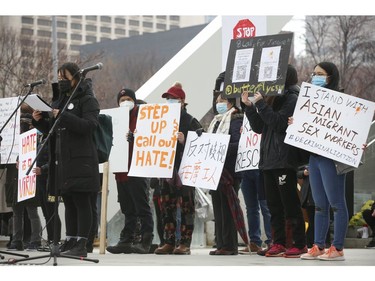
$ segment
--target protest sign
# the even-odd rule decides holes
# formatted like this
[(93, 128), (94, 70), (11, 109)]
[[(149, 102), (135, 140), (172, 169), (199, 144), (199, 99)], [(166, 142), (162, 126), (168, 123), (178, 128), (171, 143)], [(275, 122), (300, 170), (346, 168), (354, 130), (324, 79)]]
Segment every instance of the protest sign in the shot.
[[(108, 162), (109, 162), (109, 172), (115, 173), (120, 172), (128, 172), (128, 162), (129, 144), (127, 140), (126, 141), (126, 136), (129, 130), (129, 108), (125, 107), (116, 108), (101, 110), (100, 113), (109, 115), (112, 117), (113, 133), (113, 145), (110, 154)], [(103, 170), (103, 164), (100, 164), (99, 166), (101, 173)]]
[(301, 88), (293, 116), (293, 124), (288, 127), (285, 142), (286, 143), (354, 167), (358, 167), (363, 153), (363, 146), (366, 142), (374, 113), (375, 103), (346, 94), (320, 87), (304, 82), (301, 86)]
[(238, 172), (248, 170), (258, 169), (259, 162), (260, 158), (260, 146), (261, 134), (258, 134), (253, 131), (247, 118), (244, 114), (242, 129), (242, 132), (240, 137), (238, 149), (235, 168), (235, 172)]
[(181, 109), (181, 103), (176, 104), (146, 104), (140, 105), (137, 121), (137, 128), (134, 134), (134, 145), (131, 166), (129, 172), (129, 176), (149, 177), (168, 178), (172, 178), (177, 142), (177, 135), (179, 128), (180, 113)]
[(183, 185), (194, 186), (200, 187), (206, 189), (216, 190), (221, 176), (227, 152), (230, 138), (230, 135), (222, 134), (217, 134), (203, 133), (200, 137), (194, 132), (189, 131), (185, 144), (185, 147), (180, 167), (178, 173), (181, 179)]
[(226, 73), (224, 83), (224, 90), (223, 97), (230, 98), (240, 97), (243, 92), (249, 92), (249, 96), (253, 96), (258, 91), (267, 96), (283, 94), (287, 68), (293, 33), (282, 34), (234, 39), (231, 40), (226, 69)]
[(5, 124), (18, 105), (19, 99), (18, 97), (13, 97), (9, 98), (0, 98), (0, 127), (2, 130), (0, 133), (2, 138), (0, 148), (0, 164), (10, 164), (15, 163), (18, 155), (18, 150), (20, 126), (20, 110), (18, 110), (4, 127)]
[(31, 169), (29, 175), (26, 174), (36, 157), (37, 151), (37, 129), (33, 129), (19, 135), (19, 144), (19, 157), (18, 180), (18, 191), (17, 202), (19, 202), (35, 197), (36, 191), (36, 175)]

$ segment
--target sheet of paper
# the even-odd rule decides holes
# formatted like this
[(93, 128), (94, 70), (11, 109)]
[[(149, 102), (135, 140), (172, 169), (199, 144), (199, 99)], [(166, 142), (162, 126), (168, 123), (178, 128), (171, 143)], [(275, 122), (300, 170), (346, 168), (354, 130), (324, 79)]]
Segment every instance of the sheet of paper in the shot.
[(26, 97), (25, 102), (26, 103), (35, 110), (44, 111), (52, 111), (52, 109), (48, 104), (48, 103), (44, 101), (41, 97), (36, 94), (31, 94)]

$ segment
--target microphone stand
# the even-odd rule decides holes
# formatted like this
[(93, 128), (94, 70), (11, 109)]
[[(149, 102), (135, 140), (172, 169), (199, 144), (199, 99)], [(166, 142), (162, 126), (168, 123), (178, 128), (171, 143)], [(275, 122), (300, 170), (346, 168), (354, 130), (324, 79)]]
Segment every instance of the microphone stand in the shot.
[(26, 173), (28, 175), (35, 163), (43, 149), (45, 145), (50, 138), (52, 134), (56, 131), (56, 153), (55, 176), (55, 187), (54, 218), (54, 235), (53, 244), (50, 253), (42, 256), (30, 257), (22, 259), (13, 259), (7, 262), (0, 262), (0, 264), (4, 263), (9, 264), (14, 264), (19, 262), (32, 260), (44, 258), (49, 258), (53, 257), (54, 261), (52, 265), (57, 266), (57, 257), (88, 261), (96, 263), (100, 261), (97, 259), (90, 259), (88, 258), (61, 254), (59, 246), (57, 239), (58, 225), (57, 214), (58, 216), (58, 208), (59, 202), (58, 197), (59, 190), (58, 185), (63, 181), (60, 179), (61, 173), (61, 128), (57, 128), (60, 121), (62, 115), (66, 110), (70, 102), (74, 96), (79, 86), (85, 78), (85, 73), (80, 73), (80, 79), (66, 103), (63, 108), (59, 113), (46, 138), (41, 143), (36, 156)]
[[(29, 90), (25, 96), (23, 98), (20, 103), (19, 102), (17, 106), (15, 109), (3, 125), (0, 130), (0, 144), (1, 146), (2, 139), (1, 134), (4, 129), (18, 110), (27, 97), (28, 96), (31, 94), (34, 88), (34, 85), (30, 85)], [(11, 252), (1, 251), (0, 250), (0, 259), (4, 259), (4, 256), (2, 255), (1, 254), (4, 254), (18, 256), (22, 257), (27, 258), (30, 256), (28, 255), (20, 254)], [(1, 154), (0, 156), (0, 161), (1, 159)]]

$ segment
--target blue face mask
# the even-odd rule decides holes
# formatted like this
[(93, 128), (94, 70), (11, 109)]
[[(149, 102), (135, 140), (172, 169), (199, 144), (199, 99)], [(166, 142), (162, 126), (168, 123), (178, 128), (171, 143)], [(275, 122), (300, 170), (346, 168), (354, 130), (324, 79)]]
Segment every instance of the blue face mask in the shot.
[(175, 103), (179, 103), (179, 100), (177, 99), (167, 99), (167, 103), (172, 103), (170, 104)]
[(223, 114), (227, 112), (228, 111), (227, 104), (228, 103), (220, 102), (222, 103), (217, 103), (216, 105), (216, 109), (219, 114)]
[(323, 87), (327, 85), (326, 78), (326, 76), (320, 76), (316, 75), (312, 77), (311, 84), (318, 86)]

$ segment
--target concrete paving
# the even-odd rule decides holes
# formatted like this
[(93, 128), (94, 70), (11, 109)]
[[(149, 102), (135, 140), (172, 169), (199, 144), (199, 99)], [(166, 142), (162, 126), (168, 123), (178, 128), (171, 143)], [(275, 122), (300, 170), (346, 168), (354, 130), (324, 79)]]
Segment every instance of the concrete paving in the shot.
[(17, 252), (37, 258), (29, 261), (21, 261), (21, 258), (9, 254), (3, 254), (4, 258), (1, 262), (15, 258), (19, 262), (7, 264), (1, 264), (0, 273), (1, 280), (16, 280), (39, 281), (43, 280), (54, 281), (79, 280), (84, 279), (88, 281), (98, 280), (102, 281), (113, 280), (137, 280), (164, 281), (168, 279), (183, 281), (213, 280), (217, 281), (246, 280), (255, 280), (316, 281), (331, 275), (336, 280), (347, 280), (372, 276), (375, 271), (375, 249), (345, 249), (345, 261), (328, 262), (316, 260), (308, 261), (297, 258), (266, 258), (256, 254), (231, 256), (211, 256), (207, 253), (213, 248), (198, 248), (192, 250), (191, 255), (185, 256), (181, 255), (129, 254), (113, 254), (109, 253), (99, 254), (99, 249), (94, 249), (94, 253), (89, 254), (89, 259), (97, 259), (98, 263), (83, 260), (79, 260), (60, 257), (51, 257), (50, 253), (38, 252)]
[(7, 267), (13, 264), (12, 259), (16, 259), (14, 265), (36, 265), (53, 266), (55, 261), (58, 266), (83, 266), (87, 267), (116, 266), (141, 266), (145, 267), (156, 266), (195, 266), (199, 267), (204, 266), (242, 266), (246, 267), (257, 266), (331, 266), (371, 266), (375, 268), (375, 249), (344, 249), (345, 261), (335, 261), (337, 262), (315, 260), (309, 261), (296, 258), (268, 258), (260, 256), (256, 254), (248, 255), (224, 256), (210, 256), (209, 253), (213, 248), (202, 248), (192, 249), (191, 255), (180, 255), (130, 254), (112, 254), (108, 252), (104, 254), (99, 254), (99, 250), (95, 247), (94, 252), (88, 255), (88, 259), (97, 259), (98, 263), (83, 260), (60, 257), (51, 257), (50, 253), (46, 252), (29, 252), (25, 251), (16, 253), (27, 254), (34, 259), (23, 261), (23, 258), (12, 255), (12, 252), (6, 252), (10, 254), (1, 254), (5, 257), (0, 261), (2, 266), (9, 260)]

